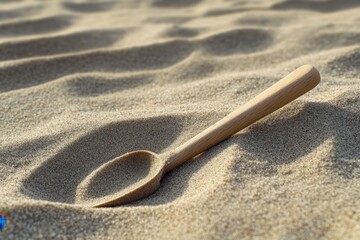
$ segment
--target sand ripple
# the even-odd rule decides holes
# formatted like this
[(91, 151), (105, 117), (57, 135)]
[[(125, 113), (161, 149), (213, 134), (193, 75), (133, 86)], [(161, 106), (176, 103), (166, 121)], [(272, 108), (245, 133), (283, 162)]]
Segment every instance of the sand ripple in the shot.
[[(195, 1), (154, 0), (150, 1), (0, 1), (0, 181), (0, 213), (3, 208), (10, 212), (11, 223), (5, 237), (25, 239), (67, 235), (71, 238), (150, 239), (212, 239), (271, 238), (280, 239), (359, 238), (360, 178), (360, 97), (360, 54), (359, 1), (302, 1), (298, 0), (266, 1)], [(168, 151), (192, 137), (297, 67), (307, 63), (315, 65), (322, 74), (322, 84), (307, 95), (165, 175), (159, 190), (145, 199), (112, 209), (90, 209), (76, 201), (76, 194), (85, 178), (103, 164), (129, 151), (145, 148), (159, 153)], [(91, 181), (87, 189), (91, 196), (101, 193)], [(117, 191), (110, 186), (103, 193)]]

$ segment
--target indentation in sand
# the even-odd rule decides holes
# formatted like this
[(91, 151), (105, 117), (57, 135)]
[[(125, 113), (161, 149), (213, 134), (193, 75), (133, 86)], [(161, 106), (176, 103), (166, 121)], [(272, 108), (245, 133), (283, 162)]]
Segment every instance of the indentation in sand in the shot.
[(201, 45), (205, 50), (208, 53), (215, 55), (225, 55), (241, 53), (250, 53), (262, 50), (269, 46), (272, 42), (272, 35), (268, 31), (260, 29), (239, 29), (237, 30), (228, 31), (219, 34), (210, 36), (205, 39), (201, 41)]
[(44, 149), (50, 146), (56, 142), (59, 136), (42, 136), (25, 141), (19, 142), (10, 146), (3, 144), (0, 148), (0, 152), (2, 156), (2, 161), (1, 166), (3, 167), (7, 166), (9, 171), (6, 173), (0, 175), (0, 181), (5, 181), (6, 178), (10, 177), (13, 172), (21, 168), (26, 168), (31, 162), (32, 157), (38, 155)]
[(111, 1), (107, 2), (103, 2), (99, 3), (93, 2), (84, 2), (80, 3), (72, 2), (66, 2), (62, 3), (63, 7), (71, 11), (83, 13), (87, 13), (96, 12), (106, 11), (112, 8), (116, 3), (116, 1)]
[(195, 5), (201, 2), (201, 0), (184, 0), (180, 1), (174, 0), (152, 0), (152, 5), (156, 7), (187, 7)]
[(193, 17), (183, 16), (152, 16), (154, 17), (149, 17), (144, 20), (143, 23), (149, 23), (162, 24), (166, 23), (171, 24), (182, 24), (187, 22), (193, 19)]
[(204, 16), (215, 17), (223, 15), (239, 13), (249, 11), (249, 12), (253, 11), (262, 10), (261, 8), (241, 8), (232, 7), (230, 8), (222, 8), (212, 9), (207, 11), (202, 15)]
[(306, 47), (310, 50), (314, 51), (315, 50), (324, 50), (342, 47), (347, 46), (355, 45), (359, 44), (360, 34), (360, 32), (353, 32), (350, 31), (346, 32), (337, 32), (321, 33), (312, 37), (310, 37), (307, 41)]
[(200, 31), (199, 29), (192, 29), (183, 27), (179, 27), (175, 26), (176, 27), (172, 27), (165, 32), (163, 34), (164, 37), (169, 37), (180, 38), (184, 37), (182, 38), (194, 37), (198, 35)]
[(11, 37), (37, 34), (48, 33), (59, 31), (65, 29), (71, 25), (74, 18), (73, 16), (67, 16), (53, 16), (44, 18), (27, 20), (23, 20), (0, 24), (0, 37)]
[(267, 15), (263, 13), (252, 13), (254, 14), (249, 14), (242, 16), (235, 21), (236, 24), (243, 25), (249, 25), (262, 27), (265, 26), (274, 27), (278, 27), (286, 24), (287, 25), (295, 20), (294, 17), (290, 17), (287, 15), (280, 15), (279, 13)]
[[(254, 125), (246, 134), (237, 136), (235, 140), (240, 148), (245, 151), (247, 161), (239, 161), (234, 168), (234, 171), (240, 178), (247, 175), (253, 175), (272, 176), (276, 175), (279, 166), (291, 163), (310, 153), (329, 138), (333, 139), (333, 147), (331, 155), (328, 160), (329, 169), (346, 178), (360, 177), (360, 162), (350, 162), (340, 156), (345, 155), (355, 159), (360, 159), (360, 153), (357, 149), (360, 144), (360, 139), (356, 134), (358, 126), (360, 126), (360, 116), (345, 109), (343, 107), (351, 108), (349, 102), (345, 105), (341, 106), (335, 100), (334, 105), (326, 103), (303, 103), (298, 101), (285, 109), (271, 116), (266, 122), (262, 122)], [(356, 97), (357, 101), (351, 101), (353, 106), (359, 103), (359, 97)], [(356, 96), (345, 97), (350, 100)], [(351, 141), (351, 147), (348, 145)]]
[(357, 77), (357, 79), (360, 75), (360, 67), (359, 69), (360, 63), (360, 48), (356, 48), (356, 49), (352, 51), (345, 55), (338, 57), (327, 64), (329, 69), (339, 71), (344, 76), (353, 77)]
[(9, 60), (33, 57), (42, 56), (53, 55), (57, 54), (75, 52), (93, 49), (110, 46), (121, 38), (125, 34), (126, 30), (114, 29), (109, 30), (92, 30), (81, 32), (77, 32), (63, 35), (24, 40), (1, 43), (0, 46), (0, 60)]
[[(77, 186), (82, 180), (94, 170), (103, 164), (127, 152), (137, 150), (145, 149), (160, 153), (164, 149), (169, 146), (178, 135), (182, 128), (180, 118), (172, 117), (164, 117), (152, 118), (110, 123), (87, 134), (78, 138), (45, 162), (38, 168), (33, 170), (31, 174), (23, 182), (23, 193), (35, 198), (52, 201), (61, 202), (73, 203), (75, 199), (75, 194)], [(162, 135), (167, 137), (161, 138)]]
[(293, 9), (301, 9), (313, 11), (326, 12), (330, 12), (348, 9), (354, 7), (360, 6), (360, 2), (356, 0), (339, 1), (335, 0), (315, 1), (290, 0), (287, 0), (276, 4), (271, 8), (276, 9), (286, 10)]
[(122, 91), (128, 89), (135, 88), (139, 86), (144, 86), (152, 82), (152, 77), (145, 75), (135, 75), (135, 76), (112, 78), (107, 79), (102, 77), (97, 78), (94, 76), (88, 76), (76, 77), (72, 79), (66, 81), (67, 88), (73, 95), (82, 97), (99, 96), (97, 95), (112, 93)]
[(7, 10), (0, 10), (0, 20), (19, 18), (31, 16), (34, 16), (35, 14), (40, 12), (43, 8), (42, 6), (38, 5), (34, 6), (32, 6), (16, 8)]

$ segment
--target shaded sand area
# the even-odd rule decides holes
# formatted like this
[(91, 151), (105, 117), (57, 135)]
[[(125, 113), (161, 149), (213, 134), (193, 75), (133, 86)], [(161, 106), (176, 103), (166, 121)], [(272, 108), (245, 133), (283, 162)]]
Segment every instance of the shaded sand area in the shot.
[[(86, 239), (296, 239), (360, 239), (360, 2), (356, 0), (336, 1), (275, 0), (271, 1), (223, 1), (187, 0), (125, 1), (0, 1), (0, 210), (8, 213), (9, 222), (5, 231), (0, 234), (1, 239), (29, 239), (53, 236)], [(159, 190), (148, 198), (120, 207), (104, 209), (90, 209), (75, 199), (81, 182), (103, 164), (128, 151), (146, 149), (159, 153), (168, 151), (192, 137), (296, 68), (307, 63), (317, 66), (323, 79), (318, 87), (294, 102), (166, 175)], [(89, 194), (97, 194), (96, 186), (89, 185)]]

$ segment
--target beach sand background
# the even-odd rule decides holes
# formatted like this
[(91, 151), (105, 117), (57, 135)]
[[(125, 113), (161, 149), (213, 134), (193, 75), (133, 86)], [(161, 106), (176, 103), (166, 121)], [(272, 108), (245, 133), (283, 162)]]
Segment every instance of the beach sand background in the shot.
[[(0, 1), (0, 211), (7, 212), (9, 222), (0, 239), (62, 238), (109, 239), (349, 239), (360, 239), (360, 14), (360, 2), (356, 0), (338, 1), (304, 1), (296, 0), (252, 1), (159, 0), (155, 1)], [(303, 64), (313, 64), (323, 76), (320, 85), (299, 99), (166, 175), (159, 190), (146, 199), (115, 208), (91, 209), (75, 201), (77, 188), (83, 179), (104, 163), (128, 151), (146, 148), (158, 153), (167, 151), (181, 144)]]

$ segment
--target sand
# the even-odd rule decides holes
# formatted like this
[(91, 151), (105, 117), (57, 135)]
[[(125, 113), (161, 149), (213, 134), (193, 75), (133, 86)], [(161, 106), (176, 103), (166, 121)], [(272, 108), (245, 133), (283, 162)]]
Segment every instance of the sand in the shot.
[[(94, 1), (90, 2), (54, 1), (1, 1), (0, 10), (0, 212), (7, 212), (9, 222), (0, 239), (74, 238), (87, 239), (360, 239), (360, 17), (360, 2), (356, 0), (338, 1), (273, 0), (269, 1), (192, 1), (158, 0), (154, 1)], [(103, 164), (129, 151), (146, 149), (159, 153), (167, 152), (195, 135), (303, 64), (313, 64), (323, 76), (320, 85), (304, 96), (166, 175), (159, 190), (148, 198), (123, 206), (112, 208), (94, 209), (76, 202), (76, 193), (81, 182)], [(96, 195), (96, 185), (88, 186)]]

